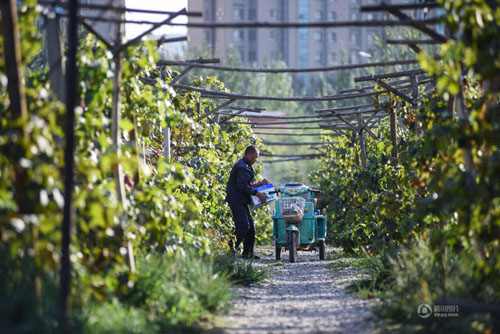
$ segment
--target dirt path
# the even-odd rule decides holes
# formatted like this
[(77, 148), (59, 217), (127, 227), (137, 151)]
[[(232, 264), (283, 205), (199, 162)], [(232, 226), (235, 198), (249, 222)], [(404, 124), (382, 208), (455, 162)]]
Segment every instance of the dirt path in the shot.
[(271, 248), (259, 249), (258, 255), (263, 259), (255, 262), (258, 265), (267, 267), (272, 275), (259, 285), (241, 288), (237, 288), (236, 292), (240, 297), (234, 300), (235, 306), (225, 318), (223, 332), (228, 334), (257, 333), (298, 333), (302, 334), (317, 333), (372, 333), (374, 317), (370, 309), (370, 301), (361, 299), (352, 294), (345, 291), (345, 287), (359, 276), (359, 271), (346, 268), (333, 271), (324, 267), (336, 260), (318, 261), (317, 253), (307, 252), (298, 252), (298, 263), (290, 264), (286, 252), (282, 257), (283, 266), (269, 266), (270, 263), (275, 263), (274, 252)]

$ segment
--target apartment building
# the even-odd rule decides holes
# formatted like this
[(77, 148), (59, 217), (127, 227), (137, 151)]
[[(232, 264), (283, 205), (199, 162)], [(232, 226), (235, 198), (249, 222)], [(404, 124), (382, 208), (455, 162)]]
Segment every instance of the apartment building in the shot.
[[(218, 29), (188, 28), (189, 40), (187, 49), (192, 50), (205, 46), (210, 48), (215, 56), (224, 58), (229, 49), (236, 51), (245, 65), (255, 64), (262, 66), (273, 61), (282, 60), (290, 67), (298, 67), (302, 68), (334, 65), (341, 63), (357, 63), (366, 62), (374, 51), (374, 35), (383, 35), (384, 29), (375, 27), (347, 27), (343, 28), (322, 28), (254, 29), (250, 28), (234, 29)], [(379, 0), (188, 0), (188, 10), (203, 12), (203, 18), (188, 18), (192, 22), (307, 22), (375, 20), (381, 19), (381, 13), (359, 13), (360, 5), (377, 4)]]

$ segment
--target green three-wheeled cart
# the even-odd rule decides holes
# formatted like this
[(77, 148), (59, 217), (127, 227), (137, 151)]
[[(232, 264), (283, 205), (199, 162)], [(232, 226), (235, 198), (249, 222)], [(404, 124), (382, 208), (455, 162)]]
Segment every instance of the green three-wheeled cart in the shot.
[(281, 251), (283, 247), (289, 252), (289, 259), (292, 263), (296, 261), (297, 257), (297, 250), (310, 251), (319, 251), (319, 260), (325, 259), (326, 217), (326, 212), (321, 213), (315, 208), (316, 204), (315, 194), (320, 192), (301, 183), (287, 183), (276, 191), (281, 195), (277, 201), (273, 216), (273, 237), (275, 244), (276, 260), (281, 260)]

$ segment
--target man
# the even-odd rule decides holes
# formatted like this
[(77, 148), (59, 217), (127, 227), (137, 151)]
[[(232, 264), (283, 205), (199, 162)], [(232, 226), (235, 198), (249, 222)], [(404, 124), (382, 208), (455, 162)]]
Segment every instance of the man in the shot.
[[(235, 247), (237, 250), (243, 240), (243, 247), (242, 258), (260, 259), (254, 253), (255, 231), (255, 225), (249, 209), (249, 204), (251, 204), (251, 195), (257, 196), (263, 204), (266, 202), (267, 194), (259, 192), (252, 188), (251, 184), (255, 177), (255, 173), (252, 166), (257, 160), (259, 156), (259, 152), (257, 148), (253, 146), (248, 146), (245, 151), (243, 158), (239, 160), (232, 168), (226, 190), (226, 199), (231, 209), (236, 230), (236, 242)], [(232, 241), (231, 239), (230, 244), (230, 249), (234, 251)]]

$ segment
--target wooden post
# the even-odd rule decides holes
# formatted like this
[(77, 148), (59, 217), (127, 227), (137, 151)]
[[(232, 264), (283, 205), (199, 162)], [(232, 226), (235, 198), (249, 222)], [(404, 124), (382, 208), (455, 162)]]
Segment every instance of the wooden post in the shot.
[(357, 132), (353, 130), (352, 133), (352, 138), (351, 140), (353, 145), (355, 156), (355, 160), (356, 164), (358, 167), (360, 166), (359, 155), (357, 150), (356, 147)]
[[(9, 116), (12, 119), (27, 119), (27, 108), (25, 95), (22, 76), (22, 71), (21, 54), (18, 30), (18, 24), (16, 0), (0, 0), (2, 36), (3, 35), (5, 65), (7, 78), (7, 87), (10, 103), (9, 107), (10, 111)], [(25, 213), (25, 209), (26, 203), (24, 199), (25, 183), (25, 169), (18, 165), (15, 169), (15, 178), (14, 182), (15, 194), (15, 199), (19, 213)], [(23, 130), (19, 129), (22, 133), (24, 135)]]
[[(463, 92), (463, 86), (461, 82), (459, 94), (456, 97), (456, 107), (457, 115), (459, 119), (464, 119), (468, 117), (465, 104), (465, 98)], [(462, 148), (465, 166), (465, 170), (473, 176), (477, 175), (476, 174), (471, 150), (466, 148)]]
[(74, 128), (78, 81), (76, 56), (78, 40), (77, 27), (77, 22), (78, 0), (69, 0), (68, 7), (69, 18), (67, 27), (68, 41), (68, 55), (66, 73), (66, 109), (65, 132), (66, 141), (65, 152), (64, 183), (64, 203), (62, 233), (62, 251), (60, 275), (60, 318), (63, 331), (67, 330), (67, 320), (70, 310), (69, 304), (70, 300), (71, 276), (70, 248), (71, 236), (71, 225), (73, 208), (72, 201), (73, 185), (74, 163)]
[(364, 135), (363, 123), (362, 122), (360, 117), (358, 122), (359, 126), (359, 137), (361, 153), (361, 158), (362, 168), (365, 169), (367, 168), (366, 146)]
[[(124, 28), (122, 23), (118, 23), (116, 39), (112, 50), (114, 67), (113, 87), (112, 106), (112, 127), (111, 132), (113, 144), (119, 161), (121, 154), (121, 131), (120, 127), (121, 119), (121, 94), (120, 92), (122, 72), (121, 63), (124, 47), (122, 43), (123, 30)], [(115, 168), (114, 174), (118, 199), (124, 210), (126, 210), (128, 205), (125, 192), (123, 167), (119, 162)], [(133, 246), (130, 240), (127, 240), (127, 250), (130, 270), (134, 273), (136, 270)]]
[(392, 152), (391, 150), (392, 155), (393, 165), (397, 163), (398, 156), (397, 147), (397, 130), (396, 113), (394, 109), (393, 108), (390, 112), (390, 133), (392, 145)]
[(65, 102), (65, 87), (63, 65), (63, 58), (61, 48), (59, 21), (57, 17), (47, 17), (45, 19), (45, 23), (47, 47), (49, 70), (49, 76), (50, 88), (56, 95), (59, 101)]
[(163, 133), (164, 139), (163, 143), (164, 153), (164, 157), (166, 162), (170, 162), (171, 156), (171, 131), (170, 127), (167, 127), (163, 128)]
[[(121, 63), (122, 51), (114, 52), (113, 58), (114, 68), (112, 107), (112, 127), (111, 129), (112, 141), (117, 153), (118, 158), (120, 157), (121, 139), (121, 132), (120, 128), (121, 116), (121, 96), (120, 92), (121, 80)], [(122, 203), (124, 207), (126, 207), (126, 203), (124, 183), (123, 168), (119, 162), (115, 168), (115, 176), (116, 188), (119, 202)]]
[(23, 83), (21, 61), (21, 52), (19, 40), (18, 26), (17, 9), (15, 0), (0, 0), (2, 19), (2, 27), (4, 47), (5, 67), (8, 81), (7, 88), (9, 94), (11, 117), (14, 119), (27, 117), (27, 110)]

